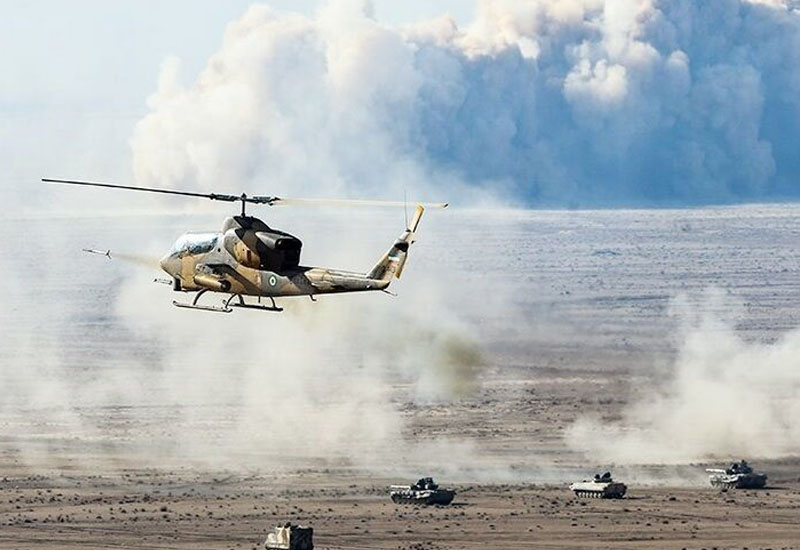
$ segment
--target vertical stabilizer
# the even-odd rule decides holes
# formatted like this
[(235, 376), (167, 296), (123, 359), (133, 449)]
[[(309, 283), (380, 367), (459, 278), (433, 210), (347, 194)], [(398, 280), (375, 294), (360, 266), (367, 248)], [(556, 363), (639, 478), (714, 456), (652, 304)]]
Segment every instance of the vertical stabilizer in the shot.
[(414, 215), (409, 226), (397, 239), (393, 245), (384, 255), (372, 270), (368, 273), (368, 278), (384, 281), (388, 283), (394, 277), (400, 278), (407, 259), (409, 247), (414, 241), (414, 237), (422, 216), (424, 209), (422, 205), (417, 205)]

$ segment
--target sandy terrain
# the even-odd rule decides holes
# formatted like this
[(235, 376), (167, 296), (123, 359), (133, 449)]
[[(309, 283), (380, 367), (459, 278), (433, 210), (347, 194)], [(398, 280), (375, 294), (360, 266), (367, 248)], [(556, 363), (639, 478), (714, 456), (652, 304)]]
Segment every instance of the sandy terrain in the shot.
[[(740, 209), (573, 213), (537, 212), (475, 217), (468, 213), (428, 220), (425, 246), (413, 257), (398, 298), (338, 298), (278, 317), (188, 315), (169, 306), (170, 292), (152, 284), (150, 267), (79, 257), (72, 262), (50, 261), (49, 270), (33, 269), (27, 257), (10, 266), (12, 289), (5, 295), (0, 371), (0, 548), (255, 548), (274, 525), (290, 520), (313, 525), (319, 548), (453, 549), (476, 548), (618, 548), (765, 549), (800, 548), (800, 463), (796, 429), (798, 336), (800, 281), (795, 251), (800, 219), (797, 207), (755, 207)], [(158, 244), (192, 219), (122, 220), (105, 242), (91, 240), (108, 220), (55, 221), (29, 228), (35, 240), (53, 247), (41, 257), (54, 259), (79, 246), (119, 248), (148, 239)], [(731, 325), (712, 330), (741, 339), (711, 341), (710, 345), (745, 350), (707, 367), (701, 362), (684, 371), (673, 367), (681, 340), (676, 333), (676, 295), (722, 288), (722, 298), (696, 305), (731, 319)], [(386, 486), (410, 482), (425, 474), (459, 490), (452, 507), (419, 509), (392, 505)], [(345, 268), (366, 265), (396, 232), (388, 222), (346, 261), (324, 255), (342, 244), (323, 228), (305, 235), (310, 259)], [(770, 475), (769, 490), (719, 492), (709, 487), (704, 468), (744, 457)], [(619, 501), (581, 500), (568, 493), (567, 483), (609, 469), (630, 487), (628, 497)], [(658, 416), (691, 403), (672, 423), (636, 422), (632, 404), (647, 402), (648, 391), (672, 388), (678, 397), (661, 403)], [(465, 382), (460, 366), (474, 343), (483, 357), (470, 392), (441, 392)], [(701, 395), (680, 394), (678, 381), (693, 369), (708, 370)], [(634, 445), (614, 459), (604, 454), (636, 429), (652, 433), (641, 440), (642, 458)], [(591, 442), (568, 440), (571, 427), (586, 417), (595, 419)], [(398, 367), (391, 361), (414, 353), (411, 361)], [(354, 219), (347, 235), (357, 235), (361, 221)], [(400, 339), (413, 346), (391, 347)]]
[[(527, 482), (471, 484), (455, 483), (458, 494), (452, 507), (395, 506), (387, 497), (387, 485), (406, 481), (344, 464), (250, 473), (187, 467), (144, 468), (128, 467), (124, 456), (117, 457), (118, 469), (105, 465), (93, 470), (90, 466), (98, 457), (63, 448), (66, 459), (61, 472), (24, 465), (7, 440), (0, 465), (0, 548), (254, 548), (263, 542), (268, 527), (289, 521), (313, 525), (319, 548), (454, 549), (477, 548), (618, 548), (767, 549), (800, 548), (800, 460), (761, 461), (758, 465), (770, 473), (769, 490), (718, 492), (705, 484), (703, 464), (679, 466), (620, 467), (616, 472), (630, 484), (627, 498), (617, 501), (575, 498), (561, 483), (536, 482), (537, 475), (578, 479), (586, 470), (559, 439), (559, 428), (574, 420), (581, 406), (612, 414), (621, 404), (610, 396), (616, 387), (606, 375), (561, 377), (549, 374), (527, 382), (510, 381), (488, 385), (474, 398), (449, 407), (409, 405), (405, 412), (410, 431), (419, 437), (472, 436), (486, 443), (475, 473), (509, 461)], [(537, 474), (536, 464), (550, 454), (554, 460), (548, 471)], [(525, 460), (525, 446), (537, 459)]]
[(715, 490), (632, 488), (628, 497), (621, 500), (577, 499), (562, 488), (521, 484), (457, 486), (458, 497), (450, 507), (395, 506), (385, 495), (386, 480), (333, 471), (300, 473), (288, 477), (177, 472), (127, 471), (113, 475), (62, 477), (11, 475), (0, 482), (0, 545), (4, 548), (256, 548), (263, 540), (267, 525), (298, 520), (316, 527), (315, 541), (319, 548), (453, 549), (466, 548), (800, 548), (800, 482), (784, 480), (767, 490), (722, 493)]
[(186, 476), (179, 473), (154, 474), (140, 471), (116, 480), (102, 478), (83, 480), (24, 479), (4, 484), (2, 545), (8, 548), (94, 548), (117, 547), (156, 548), (250, 548), (259, 545), (265, 525), (299, 517), (316, 527), (316, 543), (322, 548), (610, 548), (798, 548), (797, 510), (800, 505), (798, 486), (777, 490), (731, 494), (677, 490), (636, 491), (629, 499), (618, 501), (577, 500), (559, 489), (514, 485), (460, 487), (458, 502), (449, 508), (397, 507), (385, 499), (380, 486), (352, 487), (349, 478), (333, 485), (328, 475), (308, 474), (301, 477), (302, 489), (290, 489), (276, 479), (232, 477), (214, 482), (204, 476)]

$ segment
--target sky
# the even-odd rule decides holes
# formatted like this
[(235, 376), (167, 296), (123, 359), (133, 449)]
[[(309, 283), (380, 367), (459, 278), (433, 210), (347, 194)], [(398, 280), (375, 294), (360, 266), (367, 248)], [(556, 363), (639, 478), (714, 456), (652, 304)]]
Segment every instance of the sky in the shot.
[[(1, 0), (4, 15), (0, 21), (0, 86), (0, 201), (15, 205), (11, 216), (37, 211), (41, 206), (57, 209), (65, 200), (77, 203), (69, 194), (57, 192), (55, 198), (38, 188), (41, 176), (112, 180), (130, 183), (132, 179), (129, 140), (137, 121), (147, 114), (147, 98), (155, 92), (162, 62), (171, 55), (181, 59), (186, 77), (193, 77), (201, 71), (210, 56), (221, 46), (226, 26), (245, 13), (252, 0), (173, 0), (166, 2), (128, 0), (78, 0), (68, 3), (49, 0)], [(390, 0), (374, 1), (375, 16), (391, 24), (402, 24), (448, 12), (459, 21), (470, 20), (474, 7), (469, 2), (450, 0), (394, 2)], [(300, 12), (311, 16), (325, 3), (320, 0), (274, 0), (269, 4), (279, 10)], [(109, 197), (108, 207), (125, 205), (125, 199)]]
[[(165, 2), (122, 0), (113, 2), (98, 0), (82, 0), (66, 3), (49, 0), (16, 1), (4, 0), (6, 16), (0, 20), (0, 46), (5, 53), (0, 58), (0, 94), (3, 113), (30, 113), (38, 108), (59, 109), (80, 109), (112, 116), (144, 113), (146, 97), (154, 91), (161, 62), (169, 55), (181, 57), (189, 74), (197, 73), (220, 46), (226, 25), (243, 15), (253, 1), (174, 0)], [(469, 3), (450, 0), (397, 2), (379, 0), (373, 4), (376, 18), (391, 24), (407, 23), (449, 12), (461, 22), (469, 21), (473, 10)], [(297, 11), (311, 16), (324, 3), (320, 0), (273, 0), (268, 5), (283, 11)]]
[(395, 199), (407, 191), (426, 199), (523, 207), (668, 206), (794, 200), (800, 196), (800, 8), (795, 0), (721, 0), (711, 3), (671, 0), (508, 0), (392, 2), (388, 0), (275, 1), (253, 7), (245, 1), (102, 2), (5, 1), (0, 39), (0, 200), (13, 202), (15, 214), (44, 206), (64, 208), (67, 195), (41, 191), (40, 176), (81, 178), (221, 191), (269, 192)]

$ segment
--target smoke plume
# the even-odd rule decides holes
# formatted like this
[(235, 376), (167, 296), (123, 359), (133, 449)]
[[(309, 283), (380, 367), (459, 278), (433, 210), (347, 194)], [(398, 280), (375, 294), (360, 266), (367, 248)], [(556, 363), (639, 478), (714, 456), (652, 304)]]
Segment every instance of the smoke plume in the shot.
[[(428, 471), (456, 471), (470, 460), (472, 451), (464, 441), (410, 436), (402, 408), (410, 403), (450, 402), (470, 394), (483, 365), (479, 338), (442, 302), (438, 279), (414, 266), (426, 253), (421, 244), (414, 245), (404, 279), (422, 278), (401, 300), (378, 294), (279, 301), (286, 309), (281, 315), (241, 310), (228, 316), (190, 312), (170, 306), (169, 300), (189, 301), (193, 296), (173, 295), (169, 287), (151, 282), (159, 273), (152, 260), (164, 252), (166, 227), (189, 222), (149, 219), (122, 229), (105, 220), (43, 220), (27, 225), (33, 241), (44, 243), (42, 257), (7, 260), (4, 267), (11, 280), (0, 300), (7, 314), (0, 322), (5, 343), (0, 350), (0, 423), (10, 451), (18, 455), (21, 463), (45, 468), (196, 465), (215, 468), (294, 468), (319, 465), (350, 465), (377, 470), (388, 468), (411, 474), (415, 464), (424, 464)], [(350, 235), (340, 218), (338, 234), (322, 234), (309, 223), (303, 236), (332, 257), (321, 256), (319, 263), (345, 267), (367, 255), (374, 262), (392, 241), (387, 235), (378, 248), (371, 241), (378, 237)], [(80, 252), (74, 243), (102, 237), (112, 250), (112, 260)], [(144, 249), (135, 255), (119, 251), (118, 243), (138, 242)], [(426, 454), (435, 444), (440, 462)], [(220, 297), (206, 296), (202, 302), (218, 304)], [(402, 230), (400, 213), (392, 233)]]
[(487, 0), (480, 3), (476, 21), (461, 29), (447, 16), (402, 27), (387, 26), (373, 19), (368, 2), (333, 2), (312, 18), (256, 5), (227, 28), (223, 44), (194, 82), (185, 81), (178, 58), (164, 62), (158, 91), (149, 99), (150, 114), (139, 122), (132, 143), (136, 176), (140, 184), (227, 189), (246, 187), (256, 192), (399, 197), (406, 188), (416, 195), (464, 202), (489, 196), (535, 205), (697, 204), (799, 196), (800, 161), (794, 149), (800, 135), (800, 12), (796, 0), (722, 0), (700, 3), (689, 0)]
[[(482, 365), (478, 341), (430, 295), (411, 295), (404, 301), (358, 296), (311, 301), (283, 300), (284, 313), (276, 315), (242, 312), (229, 316), (187, 316), (181, 311), (164, 311), (164, 292), (161, 288), (143, 289), (127, 284), (118, 304), (119, 313), (133, 325), (147, 326), (148, 337), (160, 343), (156, 372), (149, 373), (144, 394), (137, 390), (122, 399), (140, 404), (147, 401), (180, 405), (173, 442), (164, 452), (173, 458), (207, 457), (200, 461), (235, 468), (253, 464), (285, 467), (294, 460), (346, 461), (368, 469), (398, 463), (408, 458), (422, 442), (405, 438), (406, 425), (397, 402), (455, 399), (469, 392)], [(412, 315), (414, 308), (426, 308), (427, 316)], [(397, 393), (397, 384), (412, 388)], [(443, 440), (442, 446), (462, 444)], [(228, 418), (216, 417), (223, 410)]]
[(573, 448), (590, 452), (594, 458), (631, 464), (688, 462), (711, 458), (750, 457), (779, 457), (798, 454), (800, 450), (800, 427), (796, 420), (800, 411), (800, 328), (784, 333), (775, 343), (747, 342), (734, 331), (734, 315), (722, 316), (722, 294), (710, 291), (700, 301), (684, 298), (675, 301), (674, 309), (681, 321), (678, 352), (675, 361), (659, 381), (640, 389), (639, 399), (623, 411), (621, 420), (581, 419), (568, 430), (567, 439)]

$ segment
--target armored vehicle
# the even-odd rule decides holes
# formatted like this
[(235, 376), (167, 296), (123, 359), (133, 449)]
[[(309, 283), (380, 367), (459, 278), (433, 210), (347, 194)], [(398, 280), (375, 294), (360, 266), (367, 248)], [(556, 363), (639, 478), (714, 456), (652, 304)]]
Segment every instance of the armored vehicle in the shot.
[(455, 495), (455, 491), (447, 489), (441, 489), (434, 481), (431, 477), (420, 478), (414, 485), (392, 485), (390, 488), (390, 494), (392, 501), (398, 504), (406, 504), (447, 505), (451, 503)]
[(267, 538), (264, 545), (267, 550), (313, 550), (313, 528), (309, 527), (304, 527), (287, 522), (285, 525), (276, 527), (274, 532), (268, 534)]
[(766, 485), (767, 475), (762, 473), (755, 473), (745, 460), (742, 460), (738, 463), (732, 463), (731, 466), (725, 469), (707, 469), (706, 471), (710, 473), (709, 480), (713, 487), (725, 490), (735, 488), (749, 489), (762, 488)]
[(621, 498), (625, 495), (627, 488), (624, 483), (612, 481), (611, 473), (607, 472), (602, 475), (596, 474), (593, 480), (586, 480), (569, 485), (569, 489), (573, 491), (576, 496), (594, 498)]

